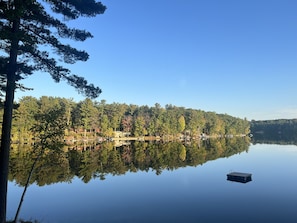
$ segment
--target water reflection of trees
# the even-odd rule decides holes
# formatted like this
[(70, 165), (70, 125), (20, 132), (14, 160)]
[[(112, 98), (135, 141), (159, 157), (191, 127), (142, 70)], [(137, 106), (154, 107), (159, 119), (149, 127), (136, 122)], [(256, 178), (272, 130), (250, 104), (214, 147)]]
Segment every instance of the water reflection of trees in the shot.
[[(43, 153), (35, 167), (35, 169), (29, 184), (35, 183), (40, 186), (46, 185), (59, 182), (70, 182), (74, 177), (78, 177), (86, 183), (95, 178), (105, 179), (107, 175), (122, 175), (128, 172), (146, 171), (153, 170), (156, 174), (160, 174), (165, 170), (173, 170), (187, 166), (198, 166), (210, 160), (214, 160), (221, 157), (228, 157), (241, 152), (248, 150), (250, 143), (248, 138), (239, 138), (234, 138), (213, 139), (193, 142), (185, 144), (178, 142), (142, 142), (136, 141), (130, 144), (119, 147), (115, 147), (112, 142), (108, 142), (81, 150), (75, 150), (71, 148), (65, 148), (64, 152), (50, 151)], [(18, 184), (24, 186), (29, 172), (34, 160), (33, 149), (29, 146), (15, 147), (11, 152), (10, 171), (9, 180), (14, 181)]]
[(254, 134), (251, 142), (254, 144), (269, 144), (288, 145), (297, 145), (297, 135), (295, 134), (290, 134), (283, 136), (284, 135), (279, 135), (275, 136), (275, 135), (266, 134), (260, 133), (262, 134)]

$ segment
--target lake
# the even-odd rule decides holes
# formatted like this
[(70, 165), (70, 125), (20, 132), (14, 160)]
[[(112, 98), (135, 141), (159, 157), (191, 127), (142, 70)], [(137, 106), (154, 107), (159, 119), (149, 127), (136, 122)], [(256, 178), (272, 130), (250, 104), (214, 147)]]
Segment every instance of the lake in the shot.
[[(97, 150), (87, 149), (83, 151), (68, 150), (61, 155), (61, 162), (58, 157), (50, 158), (43, 158), (33, 175), (25, 197), (19, 217), (26, 220), (37, 220), (44, 223), (89, 222), (119, 223), (126, 222), (204, 222), (297, 222), (297, 146), (293, 145), (261, 144), (253, 144), (245, 139), (226, 139), (191, 144), (173, 143), (138, 143), (117, 147), (108, 146)], [(32, 162), (23, 150), (15, 150), (11, 156), (12, 162), (10, 177), (8, 197), (8, 219), (13, 219), (22, 193), (25, 180), (25, 173)], [(228, 181), (226, 175), (232, 171), (252, 173), (252, 181), (244, 183)], [(25, 170), (20, 169), (23, 164)]]

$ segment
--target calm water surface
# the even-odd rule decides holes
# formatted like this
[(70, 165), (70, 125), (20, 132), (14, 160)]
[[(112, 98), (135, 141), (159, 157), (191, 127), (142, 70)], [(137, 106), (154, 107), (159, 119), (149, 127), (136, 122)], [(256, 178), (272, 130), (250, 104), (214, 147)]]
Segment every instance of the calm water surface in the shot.
[[(292, 145), (279, 145), (257, 144), (250, 146), (249, 150), (232, 156), (228, 158), (220, 158), (195, 167), (183, 167), (173, 171), (163, 171), (160, 175), (156, 175), (155, 171), (128, 173), (118, 176), (107, 175), (105, 180), (94, 179), (85, 184), (81, 179), (75, 178), (66, 183), (58, 183), (40, 187), (34, 184), (29, 187), (19, 216), (24, 219), (36, 219), (44, 223), (89, 222), (119, 223), (124, 222), (229, 222), (297, 222), (297, 147)], [(8, 218), (13, 219), (23, 188), (10, 181), (8, 199)], [(252, 181), (245, 184), (226, 180), (226, 174), (232, 171), (252, 173)]]

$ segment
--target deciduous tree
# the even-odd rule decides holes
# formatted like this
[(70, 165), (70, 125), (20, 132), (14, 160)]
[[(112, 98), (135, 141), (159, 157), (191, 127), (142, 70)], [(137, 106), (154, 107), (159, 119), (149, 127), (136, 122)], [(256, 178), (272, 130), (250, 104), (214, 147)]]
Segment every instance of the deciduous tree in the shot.
[(185, 129), (185, 127), (186, 125), (184, 116), (183, 115), (179, 117), (178, 120), (178, 130), (180, 133), (184, 131)]

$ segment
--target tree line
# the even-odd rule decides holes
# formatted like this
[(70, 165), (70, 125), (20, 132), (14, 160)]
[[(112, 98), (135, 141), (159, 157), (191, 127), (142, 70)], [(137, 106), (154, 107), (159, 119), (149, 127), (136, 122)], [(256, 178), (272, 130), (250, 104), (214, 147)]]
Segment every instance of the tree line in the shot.
[(115, 131), (129, 132), (133, 136), (137, 137), (142, 136), (175, 136), (182, 134), (188, 137), (198, 137), (202, 134), (209, 136), (219, 136), (249, 134), (249, 122), (245, 119), (236, 118), (226, 114), (218, 114), (214, 112), (206, 112), (201, 110), (179, 107), (169, 104), (164, 107), (157, 103), (152, 107), (145, 105), (141, 106), (130, 104), (130, 105), (118, 103), (107, 104), (104, 99), (99, 102), (89, 99), (78, 102), (65, 98), (44, 96), (37, 98), (31, 96), (27, 96), (20, 99), (15, 109), (12, 126), (12, 141), (22, 142), (23, 140), (35, 138), (32, 132), (32, 127), (40, 122), (40, 116), (55, 111), (59, 112), (59, 123), (65, 127), (66, 136), (82, 134), (82, 137), (91, 136), (113, 137)]
[(276, 120), (268, 120), (258, 121), (252, 120), (250, 124), (251, 133), (252, 133), (255, 139), (254, 141), (258, 141), (273, 142), (275, 143), (280, 142), (287, 144), (291, 143), (292, 144), (296, 144), (297, 140), (297, 119), (278, 119)]

